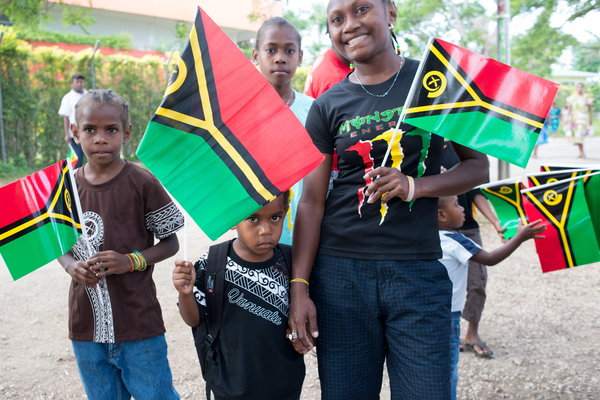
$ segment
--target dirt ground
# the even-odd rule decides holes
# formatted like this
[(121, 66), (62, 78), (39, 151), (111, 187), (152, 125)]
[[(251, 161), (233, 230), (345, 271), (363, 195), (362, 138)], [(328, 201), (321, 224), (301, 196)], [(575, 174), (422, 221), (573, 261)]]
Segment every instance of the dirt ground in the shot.
[[(532, 242), (526, 242), (506, 261), (490, 269), (488, 301), (480, 329), (481, 335), (494, 350), (494, 360), (477, 359), (472, 353), (460, 353), (458, 394), (460, 399), (600, 399), (600, 263), (542, 275)], [(67, 337), (67, 296), (70, 278), (57, 263), (53, 263), (13, 283), (5, 265), (0, 267), (0, 399), (73, 399), (86, 397), (79, 378), (70, 342)], [(169, 358), (176, 388), (184, 399), (204, 399), (204, 387), (190, 331), (180, 318), (175, 304), (177, 295), (171, 283), (172, 260), (157, 265), (155, 279), (167, 330), (166, 336), (169, 346)], [(306, 354), (307, 374), (301, 399), (320, 399), (316, 356)], [(194, 259), (206, 250), (210, 242), (196, 227), (190, 229), (190, 258)], [(491, 249), (501, 244), (489, 224), (481, 223), (485, 246)], [(390, 399), (389, 386), (385, 382), (380, 398)]]
[[(489, 270), (488, 298), (480, 328), (481, 336), (495, 352), (494, 359), (478, 359), (471, 353), (460, 353), (458, 398), (464, 399), (600, 399), (600, 263), (542, 275), (535, 251), (534, 243), (530, 241), (521, 246), (509, 259)], [(86, 398), (77, 370), (67, 328), (67, 298), (70, 276), (55, 262), (13, 283), (4, 263), (0, 264), (0, 399), (65, 399)], [(190, 331), (180, 318), (176, 305), (177, 294), (171, 283), (172, 260), (158, 264), (154, 275), (167, 331), (166, 336), (169, 347), (169, 358), (176, 388), (183, 399), (204, 399), (204, 387)], [(320, 394), (315, 355), (305, 355), (307, 374), (301, 399), (320, 399)], [(189, 228), (189, 259), (197, 259), (211, 243), (196, 226)], [(501, 243), (489, 223), (481, 221), (485, 249), (494, 249)], [(380, 398), (390, 399), (389, 386), (385, 381)], [(556, 151), (560, 151), (561, 143), (556, 143)], [(176, 257), (182, 259), (182, 249)], [(180, 233), (180, 244), (184, 242)]]

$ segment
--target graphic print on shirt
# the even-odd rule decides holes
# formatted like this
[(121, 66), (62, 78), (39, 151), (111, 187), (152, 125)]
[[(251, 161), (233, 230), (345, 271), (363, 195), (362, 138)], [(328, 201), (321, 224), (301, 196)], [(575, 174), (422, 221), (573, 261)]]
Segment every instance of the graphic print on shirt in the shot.
[[(274, 266), (262, 269), (253, 269), (239, 265), (228, 256), (225, 275), (225, 280), (236, 287), (225, 294), (228, 302), (238, 306), (250, 313), (262, 318), (276, 325), (281, 325), (283, 321), (279, 313), (287, 317), (289, 313), (289, 300), (288, 293), (289, 285), (288, 278), (284, 272)], [(194, 295), (199, 305), (206, 306), (205, 294), (194, 286)], [(205, 272), (207, 253), (199, 261), (199, 268)], [(247, 299), (247, 294), (252, 294), (265, 303), (265, 305), (258, 304), (256, 299)]]
[[(404, 154), (401, 141), (403, 137), (416, 136), (420, 137), (421, 146), (417, 168), (416, 178), (423, 176), (426, 169), (425, 165), (431, 141), (431, 133), (418, 129), (407, 131), (399, 129), (393, 144), (391, 142), (396, 121), (391, 118), (400, 113), (401, 107), (380, 113), (376, 111), (372, 116), (362, 117), (357, 117), (345, 122), (340, 126), (339, 134), (348, 134), (351, 138), (365, 135), (368, 139), (360, 140), (355, 144), (345, 149), (345, 152), (356, 152), (363, 161), (365, 175), (377, 167), (375, 157), (383, 158), (380, 151), (373, 151), (377, 141), (384, 141), (386, 150), (391, 145), (391, 152), (386, 166), (402, 171)], [(367, 205), (365, 195), (366, 188), (372, 183), (373, 179), (367, 179), (364, 186), (358, 188), (358, 213), (362, 218), (362, 208)], [(384, 222), (389, 209), (388, 204), (380, 204), (380, 226)], [(372, 138), (373, 134), (383, 130), (383, 132)], [(376, 125), (369, 124), (376, 121)]]
[[(91, 305), (94, 318), (94, 331), (93, 342), (102, 343), (115, 343), (115, 339), (113, 315), (111, 301), (107, 286), (106, 277), (101, 277), (101, 280), (97, 287), (84, 286)], [(78, 260), (86, 260), (92, 255), (98, 252), (100, 247), (104, 242), (104, 225), (101, 216), (96, 213), (91, 211), (86, 211), (83, 215), (85, 234), (79, 238), (73, 249), (74, 256)], [(84, 238), (86, 237), (89, 239), (89, 247)], [(90, 248), (93, 253), (88, 252)]]

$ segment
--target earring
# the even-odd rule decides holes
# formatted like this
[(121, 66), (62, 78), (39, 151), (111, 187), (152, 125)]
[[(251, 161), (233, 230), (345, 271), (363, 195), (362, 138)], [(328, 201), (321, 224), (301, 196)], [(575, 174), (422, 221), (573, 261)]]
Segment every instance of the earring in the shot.
[(394, 24), (390, 23), (389, 25), (389, 29), (392, 30), (393, 30), (394, 26)]

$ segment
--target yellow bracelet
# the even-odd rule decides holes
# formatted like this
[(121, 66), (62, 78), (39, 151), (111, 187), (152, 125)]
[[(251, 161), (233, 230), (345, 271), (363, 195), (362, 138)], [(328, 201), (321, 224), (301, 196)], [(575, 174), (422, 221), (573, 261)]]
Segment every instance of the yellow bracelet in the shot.
[(300, 278), (295, 278), (291, 280), (290, 283), (299, 282), (305, 283), (308, 287), (309, 283), (307, 280)]

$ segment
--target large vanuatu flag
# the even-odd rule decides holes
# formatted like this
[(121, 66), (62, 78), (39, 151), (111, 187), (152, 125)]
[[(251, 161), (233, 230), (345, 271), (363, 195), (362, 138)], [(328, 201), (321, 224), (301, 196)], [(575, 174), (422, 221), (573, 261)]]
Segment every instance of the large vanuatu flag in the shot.
[(76, 195), (66, 159), (53, 165), (1, 188), (0, 189), (0, 252), (14, 280), (18, 279), (66, 253), (75, 243), (82, 232), (80, 217), (76, 209), (74, 196)]
[(157, 177), (206, 234), (213, 240), (300, 180), (320, 163), (323, 157), (313, 144), (306, 130), (258, 70), (202, 9), (198, 9), (188, 43), (177, 63), (161, 104), (149, 124), (137, 152), (138, 157)]
[(513, 237), (516, 233), (519, 220), (522, 220), (524, 224), (527, 224), (527, 218), (523, 206), (522, 198), (520, 190), (523, 188), (521, 177), (516, 177), (490, 183), (479, 186), (480, 190), (493, 206), (502, 227), (507, 229), (504, 233), (505, 240)]
[(568, 179), (523, 190), (524, 200), (524, 208), (530, 221), (541, 219), (548, 226), (544, 234), (545, 238), (534, 241), (543, 272), (548, 272), (583, 265), (600, 261), (600, 252), (586, 202), (581, 179)]
[(434, 133), (471, 148), (522, 167), (526, 166), (559, 85), (527, 73), (471, 51), (438, 39), (430, 39), (404, 108), (404, 122)]

